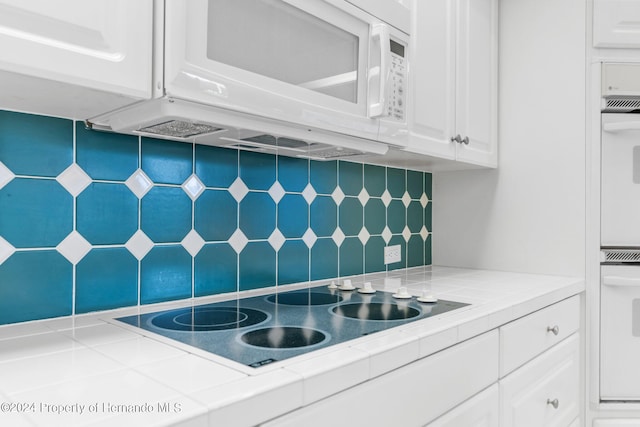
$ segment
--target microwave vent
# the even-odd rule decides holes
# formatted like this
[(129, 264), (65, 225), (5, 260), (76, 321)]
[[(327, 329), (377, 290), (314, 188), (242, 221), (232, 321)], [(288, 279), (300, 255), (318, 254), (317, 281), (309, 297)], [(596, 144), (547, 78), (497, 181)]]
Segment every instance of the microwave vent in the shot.
[(217, 127), (205, 124), (201, 124), (178, 120), (169, 121), (138, 129), (138, 132), (177, 138), (186, 138), (211, 133), (222, 130), (222, 128)]
[(620, 113), (631, 112), (635, 112), (636, 110), (640, 110), (640, 97), (622, 96), (617, 97), (605, 97), (605, 104), (602, 112), (612, 113), (616, 112)]
[(306, 149), (309, 145), (307, 142), (299, 140), (289, 138), (281, 137), (276, 138), (275, 136), (265, 134), (247, 138), (243, 138), (242, 140), (270, 146), (287, 148), (296, 149)]
[(615, 264), (624, 263), (640, 263), (640, 249), (609, 248), (603, 248), (601, 251), (601, 262), (606, 263), (611, 263)]

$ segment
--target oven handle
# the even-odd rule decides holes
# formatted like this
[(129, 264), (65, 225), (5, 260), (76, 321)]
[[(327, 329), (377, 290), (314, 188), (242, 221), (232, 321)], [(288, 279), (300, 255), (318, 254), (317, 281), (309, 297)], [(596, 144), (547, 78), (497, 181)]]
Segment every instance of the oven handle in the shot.
[(617, 276), (604, 276), (602, 281), (603, 285), (607, 286), (626, 287), (633, 287), (635, 286), (640, 287), (640, 278), (635, 279), (633, 278), (629, 278)]
[(640, 121), (624, 121), (626, 122), (621, 122), (603, 123), (603, 131), (613, 133), (617, 132), (624, 131), (640, 130)]

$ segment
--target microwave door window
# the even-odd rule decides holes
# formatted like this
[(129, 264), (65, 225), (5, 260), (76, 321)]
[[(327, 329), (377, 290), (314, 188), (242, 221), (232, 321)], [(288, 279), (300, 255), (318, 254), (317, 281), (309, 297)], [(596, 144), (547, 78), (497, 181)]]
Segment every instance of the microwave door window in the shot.
[(279, 0), (210, 0), (208, 6), (207, 57), (211, 60), (263, 76), (318, 92), (356, 104), (358, 100), (359, 56), (359, 37), (307, 12)]

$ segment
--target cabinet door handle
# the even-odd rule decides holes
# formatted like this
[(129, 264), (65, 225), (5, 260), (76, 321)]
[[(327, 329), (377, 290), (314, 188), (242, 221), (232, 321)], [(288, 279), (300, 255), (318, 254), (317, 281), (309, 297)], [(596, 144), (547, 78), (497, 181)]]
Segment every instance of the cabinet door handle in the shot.
[(466, 145), (470, 145), (469, 144), (470, 141), (468, 136), (466, 136), (461, 140), (463, 141), (458, 141)]
[(547, 405), (549, 405), (553, 406), (554, 409), (557, 409), (559, 406), (559, 401), (557, 398), (552, 400), (551, 399), (547, 399)]
[(452, 142), (462, 143), (462, 138), (459, 134), (454, 137), (452, 137), (450, 138), (451, 142)]
[(556, 325), (552, 327), (547, 327), (547, 332), (551, 332), (555, 335), (557, 336), (559, 333), (559, 327), (560, 326)]

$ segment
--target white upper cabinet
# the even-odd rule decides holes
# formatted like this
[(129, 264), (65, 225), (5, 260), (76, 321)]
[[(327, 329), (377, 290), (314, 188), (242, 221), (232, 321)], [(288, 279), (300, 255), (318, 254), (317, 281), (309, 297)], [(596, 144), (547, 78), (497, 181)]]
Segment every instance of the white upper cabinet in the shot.
[(153, 17), (153, 0), (68, 0), (61, 2), (42, 0), (0, 0), (0, 92), (4, 94), (0, 100), (0, 108), (21, 110), (61, 116), (82, 118), (128, 104), (135, 100), (151, 98)]
[(430, 2), (415, 1), (412, 34), (413, 60), (410, 72), (411, 80), (409, 125), (410, 131), (409, 151), (486, 167), (497, 167), (497, 59), (498, 0), (430, 0)]
[(593, 23), (593, 41), (594, 47), (603, 48), (640, 48), (640, 3), (636, 0), (594, 0)]

